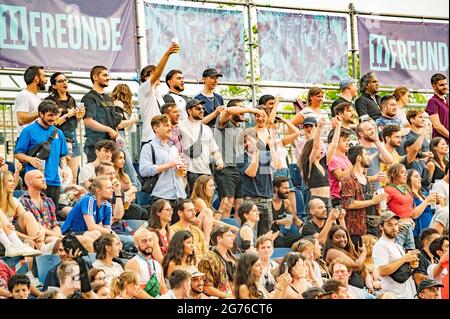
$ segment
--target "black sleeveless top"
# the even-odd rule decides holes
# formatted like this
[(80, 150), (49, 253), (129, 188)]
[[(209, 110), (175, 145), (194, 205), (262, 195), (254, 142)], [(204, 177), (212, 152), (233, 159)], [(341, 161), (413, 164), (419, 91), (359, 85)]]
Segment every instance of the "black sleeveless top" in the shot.
[[(284, 200), (282, 200), (282, 204), (279, 210), (276, 210), (273, 205), (273, 201), (272, 203), (272, 207), (273, 221), (275, 221), (284, 218), (286, 215), (286, 211), (285, 204)], [(275, 232), (276, 231), (280, 231), (279, 225), (275, 224), (274, 223), (271, 229)]]
[(304, 163), (303, 164), (303, 172), (305, 172), (305, 174), (304, 178), (309, 188), (317, 188), (326, 186), (330, 186), (329, 182), (329, 178), (327, 166), (326, 161), (326, 156), (325, 156), (320, 159), (320, 163), (324, 169), (325, 175), (322, 174), (322, 173), (317, 166), (313, 163), (311, 166), (311, 172), (309, 172), (309, 159)]
[(433, 175), (431, 179), (431, 183), (433, 183), (437, 180), (443, 179), (444, 175), (445, 177), (445, 172), (441, 167), (437, 165), (435, 161), (433, 161), (435, 165), (435, 169), (433, 173)]

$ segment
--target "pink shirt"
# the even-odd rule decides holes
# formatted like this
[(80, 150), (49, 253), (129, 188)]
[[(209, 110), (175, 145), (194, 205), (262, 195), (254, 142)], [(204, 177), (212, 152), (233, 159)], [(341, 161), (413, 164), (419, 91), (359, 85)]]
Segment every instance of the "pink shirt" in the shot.
[(351, 163), (347, 157), (348, 156), (342, 155), (334, 155), (331, 161), (328, 166), (329, 177), (330, 183), (330, 188), (331, 198), (341, 198), (340, 193), (340, 182), (333, 176), (332, 172), (337, 169), (345, 170), (349, 167), (351, 167)]

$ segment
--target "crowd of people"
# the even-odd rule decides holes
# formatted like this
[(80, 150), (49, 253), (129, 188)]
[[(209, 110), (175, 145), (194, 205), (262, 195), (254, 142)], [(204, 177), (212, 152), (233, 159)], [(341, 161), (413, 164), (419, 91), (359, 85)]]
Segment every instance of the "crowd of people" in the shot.
[[(181, 70), (169, 70), (164, 78), (170, 91), (164, 96), (157, 90), (167, 62), (180, 48), (173, 42), (158, 64), (142, 68), (138, 92), (138, 116), (132, 109), (132, 92), (126, 84), (119, 84), (107, 95), (110, 75), (106, 66), (94, 66), (91, 71), (92, 89), (77, 103), (68, 91), (68, 79), (64, 73), (56, 72), (50, 77), (49, 94), (43, 101), (36, 93), (46, 88), (47, 80), (43, 67), (31, 66), (23, 73), (26, 86), (17, 96), (15, 103), (19, 134), (14, 149), (15, 163), (7, 163), (0, 156), (0, 255), (0, 298), (81, 299), (225, 299), (382, 299), (389, 298), (448, 299), (449, 131), (447, 78), (441, 74), (434, 74), (430, 81), (434, 92), (425, 109), (408, 107), (408, 88), (399, 86), (392, 94), (380, 96), (378, 79), (374, 73), (364, 74), (358, 82), (347, 77), (340, 82), (340, 95), (333, 103), (329, 112), (323, 104), (324, 91), (317, 87), (310, 88), (305, 103), (297, 103), (298, 111), (290, 120), (276, 115), (280, 97), (262, 95), (254, 109), (238, 98), (225, 101), (216, 90), (221, 75), (214, 67), (203, 71), (203, 89), (193, 98), (184, 95), (184, 78)], [(47, 272), (44, 282), (36, 282), (35, 264), (40, 255), (57, 255), (61, 260)], [(139, 122), (142, 138), (138, 165), (134, 165), (127, 144), (127, 131), (135, 130)], [(31, 271), (17, 275), (4, 258), (22, 256)], [(76, 132), (82, 120), (85, 128), (85, 139), (82, 150)], [(294, 164), (302, 179), (294, 184), (290, 169)], [(426, 113), (432, 125), (432, 139), (428, 140), (426, 132)], [(147, 193), (151, 200), (145, 205), (136, 200), (141, 193)], [(289, 147), (295, 148), (297, 163), (289, 163)], [(286, 254), (272, 258), (273, 252), (287, 247)], [(131, 220), (141, 220), (141, 226), (135, 230), (130, 226)], [(88, 162), (79, 167), (83, 151)], [(95, 255), (95, 261), (85, 257)]]

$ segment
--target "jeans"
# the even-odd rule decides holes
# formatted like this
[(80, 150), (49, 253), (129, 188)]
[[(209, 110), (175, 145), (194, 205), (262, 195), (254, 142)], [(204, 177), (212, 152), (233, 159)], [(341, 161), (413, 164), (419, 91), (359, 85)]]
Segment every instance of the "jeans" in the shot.
[(414, 228), (414, 224), (412, 223), (402, 223), (400, 220), (399, 224), (399, 228), (404, 228), (399, 231), (399, 233), (397, 237), (396, 236), (395, 242), (399, 244), (401, 246), (406, 250), (411, 250), (415, 249), (415, 243), (413, 233)]
[(273, 222), (272, 205), (272, 198), (250, 197), (245, 197), (244, 199), (254, 202), (257, 207), (259, 211), (259, 221), (256, 227), (258, 237), (266, 233), (271, 230), (272, 220)]
[(123, 250), (130, 251), (132, 251), (134, 247), (134, 240), (133, 236), (129, 235), (127, 235), (117, 234), (117, 235), (120, 239), (123, 245)]

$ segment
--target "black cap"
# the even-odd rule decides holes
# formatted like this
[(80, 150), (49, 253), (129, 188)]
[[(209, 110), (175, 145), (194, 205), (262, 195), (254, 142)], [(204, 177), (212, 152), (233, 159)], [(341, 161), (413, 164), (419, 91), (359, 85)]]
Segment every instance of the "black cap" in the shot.
[(417, 295), (423, 290), (427, 288), (438, 287), (445, 287), (441, 284), (440, 284), (434, 280), (430, 279), (423, 279), (419, 284), (417, 288)]
[(316, 118), (312, 117), (308, 117), (304, 119), (303, 126), (307, 125), (311, 125), (315, 126), (317, 125), (317, 121)]
[(195, 106), (200, 104), (203, 105), (205, 104), (205, 101), (201, 101), (197, 99), (192, 99), (188, 101), (187, 101), (186, 105), (186, 109), (189, 109)]
[(202, 76), (205, 77), (223, 77), (223, 75), (217, 72), (218, 71), (214, 68), (209, 68), (205, 70), (204, 71)]

